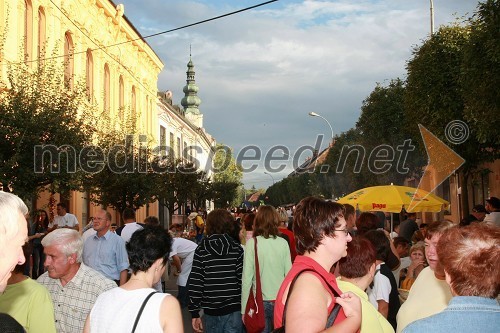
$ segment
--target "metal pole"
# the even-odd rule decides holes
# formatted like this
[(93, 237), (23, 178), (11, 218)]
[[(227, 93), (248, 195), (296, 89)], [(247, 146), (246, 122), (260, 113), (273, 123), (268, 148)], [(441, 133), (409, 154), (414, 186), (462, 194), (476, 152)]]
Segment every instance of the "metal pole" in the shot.
[(331, 143), (333, 143), (334, 138), (334, 134), (333, 129), (330, 123), (327, 119), (320, 115), (314, 112), (310, 112), (307, 114), (311, 115), (309, 116), (318, 117), (322, 119), (327, 123), (330, 128), (331, 132)]
[(431, 35), (433, 35), (434, 31), (434, 9), (433, 0), (430, 0), (430, 19), (431, 31)]
[(270, 176), (273, 182), (273, 186), (275, 183), (275, 181), (273, 176), (269, 173), (265, 171), (264, 174), (266, 174)]

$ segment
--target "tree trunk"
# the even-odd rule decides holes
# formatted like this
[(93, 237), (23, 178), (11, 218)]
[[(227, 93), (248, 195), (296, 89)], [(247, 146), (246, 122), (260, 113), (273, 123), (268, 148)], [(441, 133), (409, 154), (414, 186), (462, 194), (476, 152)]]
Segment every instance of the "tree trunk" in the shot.
[(468, 185), (468, 181), (470, 177), (470, 173), (467, 171), (462, 171), (460, 172), (461, 182), (461, 209), (460, 214), (459, 221), (465, 217), (469, 215), (469, 204)]

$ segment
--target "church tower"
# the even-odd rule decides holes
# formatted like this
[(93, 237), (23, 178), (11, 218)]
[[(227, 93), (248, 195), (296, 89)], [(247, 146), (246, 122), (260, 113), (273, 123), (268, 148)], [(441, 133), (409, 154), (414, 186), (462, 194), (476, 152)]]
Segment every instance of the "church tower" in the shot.
[(187, 65), (187, 79), (186, 84), (183, 89), (183, 91), (185, 94), (181, 101), (181, 105), (183, 106), (185, 115), (188, 120), (193, 124), (198, 127), (203, 128), (203, 114), (199, 111), (198, 107), (201, 103), (200, 98), (196, 95), (199, 89), (195, 83), (195, 74), (194, 67), (190, 54), (190, 59)]

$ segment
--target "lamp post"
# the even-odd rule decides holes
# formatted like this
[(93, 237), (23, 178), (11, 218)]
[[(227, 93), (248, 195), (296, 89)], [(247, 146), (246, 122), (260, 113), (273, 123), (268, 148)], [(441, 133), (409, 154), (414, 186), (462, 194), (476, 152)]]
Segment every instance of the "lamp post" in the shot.
[(274, 186), (275, 182), (274, 177), (269, 173), (265, 171), (264, 170), (264, 174), (266, 174), (270, 176), (272, 180)]
[(308, 112), (309, 116), (316, 117), (318, 117), (322, 119), (327, 123), (330, 128), (331, 132), (331, 142), (333, 145), (334, 138), (334, 134), (333, 129), (330, 123), (327, 119), (320, 115), (314, 112)]
[(430, 19), (431, 31), (431, 35), (433, 35), (434, 31), (434, 9), (433, 0), (430, 0)]

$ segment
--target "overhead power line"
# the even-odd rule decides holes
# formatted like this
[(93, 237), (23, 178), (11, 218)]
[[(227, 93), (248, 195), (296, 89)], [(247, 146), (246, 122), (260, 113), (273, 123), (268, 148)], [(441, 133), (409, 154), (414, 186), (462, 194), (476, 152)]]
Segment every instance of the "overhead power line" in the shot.
[[(102, 50), (115, 46), (123, 45), (124, 44), (129, 43), (140, 40), (143, 40), (153, 37), (169, 33), (183, 29), (201, 24), (216, 20), (250, 10), (275, 2), (280, 0), (272, 0), (261, 3), (255, 5), (231, 12), (207, 19), (186, 25), (172, 29), (167, 30), (134, 39), (112, 44), (105, 46), (101, 46), (91, 50), (91, 51)], [(65, 57), (65, 55), (61, 55), (59, 56), (55, 56), (42, 58), (38, 58), (33, 60), (27, 61), (23, 61), (16, 64), (35, 62), (42, 60), (47, 60), (61, 58)], [(95, 44), (97, 45), (92, 39), (81, 30), (78, 27), (70, 18), (63, 13), (81, 32)], [(86, 53), (87, 50), (83, 51), (73, 52), (72, 55)], [(60, 10), (60, 7), (55, 6)]]

